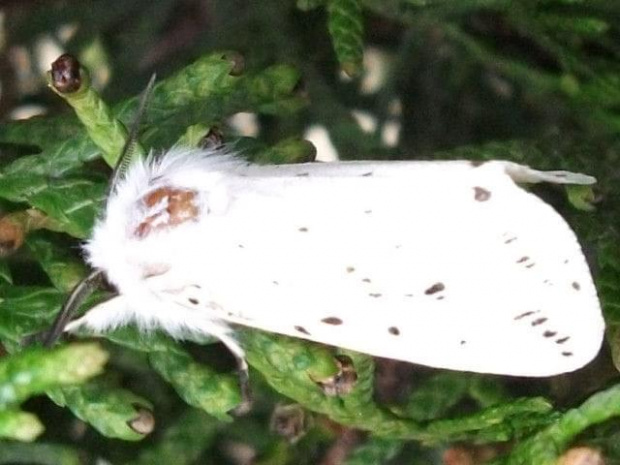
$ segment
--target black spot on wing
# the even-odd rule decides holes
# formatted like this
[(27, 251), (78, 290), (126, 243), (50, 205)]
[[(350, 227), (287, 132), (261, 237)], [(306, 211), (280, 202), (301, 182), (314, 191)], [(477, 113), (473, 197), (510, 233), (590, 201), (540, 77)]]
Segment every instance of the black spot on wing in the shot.
[[(547, 340), (556, 342), (554, 344), (562, 345), (570, 340), (570, 336), (566, 336), (557, 338), (557, 331), (548, 327), (553, 324), (548, 317), (542, 316), (540, 309), (535, 311), (529, 311), (519, 314), (513, 318), (516, 320), (525, 320), (529, 321), (531, 327), (537, 329), (544, 324), (545, 329), (539, 334)], [(563, 347), (562, 356), (569, 357), (573, 355), (573, 353), (565, 347)]]
[(396, 336), (400, 335), (400, 331), (397, 327), (393, 326), (391, 326), (388, 328), (388, 332), (392, 335)]
[(371, 296), (369, 297), (378, 298), (382, 296), (382, 294), (380, 293), (370, 293), (367, 295)]
[(535, 266), (535, 262), (533, 262), (529, 256), (523, 256), (516, 260), (516, 263), (524, 266), (524, 267), (529, 269), (534, 267)]
[(537, 318), (537, 319), (532, 321), (531, 324), (533, 326), (538, 326), (548, 321), (548, 318), (544, 317), (540, 317), (542, 318)]
[(573, 289), (577, 290), (577, 291), (581, 289), (581, 287), (579, 283), (575, 281), (571, 283), (573, 284), (572, 285)]
[(367, 172), (361, 175), (363, 177), (368, 177), (373, 176), (374, 173), (371, 171), (369, 172)]
[(491, 197), (491, 192), (488, 190), (479, 186), (476, 186), (472, 189), (474, 189), (474, 198), (476, 201), (483, 202), (488, 201)]
[(298, 230), (300, 232), (308, 232), (308, 228), (306, 227), (299, 227)]
[(301, 172), (303, 173), (299, 173), (294, 176), (298, 177), (309, 177), (309, 173), (307, 172)]
[(486, 163), (485, 161), (477, 160), (470, 160), (469, 163), (471, 167), (476, 168), (481, 166)]
[(191, 298), (188, 298), (189, 303), (191, 303), (193, 305), (197, 305), (199, 304), (199, 300), (193, 297), (189, 297)]
[(526, 311), (526, 312), (519, 314), (513, 318), (515, 319), (513, 320), (519, 320), (530, 316), (534, 314), (540, 312), (538, 311)]
[(445, 290), (445, 286), (442, 282), (437, 282), (432, 285), (423, 292), (427, 295), (433, 295)]
[(368, 278), (364, 278), (363, 277), (362, 282), (367, 283), (371, 283), (371, 280)]
[(300, 333), (302, 334), (309, 335), (311, 334), (303, 327), (301, 326), (294, 326), (294, 329)]
[(326, 317), (321, 320), (323, 323), (331, 325), (340, 325), (343, 323), (342, 319), (341, 319), (337, 317)]

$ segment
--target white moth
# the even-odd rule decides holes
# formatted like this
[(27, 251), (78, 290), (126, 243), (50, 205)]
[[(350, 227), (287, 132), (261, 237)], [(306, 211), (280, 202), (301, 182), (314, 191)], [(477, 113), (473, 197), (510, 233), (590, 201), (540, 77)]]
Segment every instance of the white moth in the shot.
[(242, 360), (244, 355), (229, 324), (237, 324), (359, 351), (367, 354), (448, 369), (510, 375), (547, 376), (579, 369), (599, 352), (604, 328), (599, 302), (586, 260), (571, 228), (548, 204), (515, 184), (539, 182), (593, 184), (593, 177), (563, 171), (541, 172), (510, 162), (351, 162), (258, 166), (222, 152), (175, 148), (162, 157), (134, 163), (113, 189), (104, 214), (85, 248), (90, 265), (103, 271), (120, 295), (94, 308), (66, 328), (70, 331), (83, 326), (99, 333), (133, 321), (146, 330), (159, 327), (178, 338), (194, 333), (215, 335)]

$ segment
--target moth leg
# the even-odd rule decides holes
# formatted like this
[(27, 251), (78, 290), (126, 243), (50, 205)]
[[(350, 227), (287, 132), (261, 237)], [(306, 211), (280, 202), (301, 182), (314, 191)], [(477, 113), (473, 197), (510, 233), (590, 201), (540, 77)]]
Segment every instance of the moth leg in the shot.
[(590, 185), (596, 183), (596, 178), (584, 174), (565, 171), (541, 171), (535, 170), (525, 165), (509, 162), (503, 162), (506, 173), (517, 183), (534, 183), (547, 182), (557, 184), (571, 184)]
[(64, 332), (70, 333), (82, 328), (87, 328), (96, 333), (100, 333), (123, 325), (129, 322), (131, 316), (128, 311), (128, 307), (127, 302), (123, 296), (116, 296), (95, 306), (87, 312), (81, 317), (68, 323), (64, 328)]
[(235, 415), (242, 415), (246, 413), (250, 410), (252, 403), (252, 396), (249, 379), (249, 368), (245, 356), (245, 352), (236, 339), (230, 334), (230, 330), (226, 327), (224, 330), (215, 332), (211, 331), (211, 334), (219, 339), (233, 355), (236, 361), (238, 373), (241, 398), (240, 404), (229, 412)]

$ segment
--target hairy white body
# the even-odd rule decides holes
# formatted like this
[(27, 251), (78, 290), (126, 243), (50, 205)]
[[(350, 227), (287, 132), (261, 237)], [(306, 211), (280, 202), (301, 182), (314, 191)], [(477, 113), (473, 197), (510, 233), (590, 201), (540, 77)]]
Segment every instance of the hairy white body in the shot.
[[(161, 158), (135, 163), (113, 191), (104, 214), (85, 249), (91, 266), (102, 270), (120, 294), (69, 325), (69, 331), (83, 325), (100, 332), (134, 321), (144, 329), (160, 327), (177, 338), (194, 332), (220, 337), (240, 358), (244, 353), (232, 336), (230, 323), (317, 341), (378, 356), (456, 370), (527, 376), (546, 376), (574, 370), (589, 362), (600, 349), (604, 325), (594, 283), (577, 239), (562, 217), (543, 201), (519, 187), (516, 182), (594, 183), (593, 177), (564, 172), (539, 172), (510, 162), (494, 161), (478, 165), (465, 161), (439, 162), (355, 162), (257, 166), (231, 156), (196, 150), (175, 149)], [(171, 204), (173, 196), (184, 209), (173, 225)], [(163, 194), (149, 204), (153, 193)]]

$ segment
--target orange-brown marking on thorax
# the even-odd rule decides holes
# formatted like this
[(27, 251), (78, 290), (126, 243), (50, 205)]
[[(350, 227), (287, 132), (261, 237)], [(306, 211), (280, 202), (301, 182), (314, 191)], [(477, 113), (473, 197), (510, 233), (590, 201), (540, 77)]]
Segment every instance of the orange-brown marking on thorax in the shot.
[(144, 208), (149, 214), (137, 227), (133, 234), (139, 238), (143, 238), (147, 236), (153, 231), (165, 229), (181, 224), (187, 221), (195, 220), (199, 213), (199, 208), (196, 202), (197, 192), (193, 190), (172, 188), (173, 187), (161, 187), (147, 194), (140, 200)]

